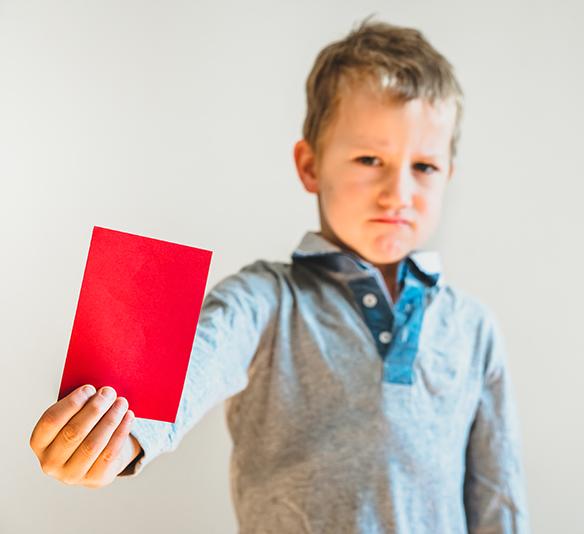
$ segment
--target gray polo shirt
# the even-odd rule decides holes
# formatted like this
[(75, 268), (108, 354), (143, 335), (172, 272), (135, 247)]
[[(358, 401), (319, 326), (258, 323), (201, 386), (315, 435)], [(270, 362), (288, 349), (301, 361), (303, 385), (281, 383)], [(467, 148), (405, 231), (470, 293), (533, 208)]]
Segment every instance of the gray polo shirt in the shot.
[(233, 445), (230, 468), (232, 497), (241, 534), (363, 533), (450, 534), (470, 532), (529, 533), (518, 418), (501, 329), (494, 313), (485, 305), (445, 282), (437, 251), (415, 250), (399, 263), (399, 298), (394, 304), (378, 269), (363, 259), (336, 246), (314, 231), (306, 233), (288, 263), (258, 260), (218, 282), (206, 295), (201, 311), (177, 419), (174, 424), (138, 418), (131, 429), (145, 452), (121, 476), (136, 476), (155, 456), (175, 449), (186, 432), (214, 406), (225, 400), (226, 418)]

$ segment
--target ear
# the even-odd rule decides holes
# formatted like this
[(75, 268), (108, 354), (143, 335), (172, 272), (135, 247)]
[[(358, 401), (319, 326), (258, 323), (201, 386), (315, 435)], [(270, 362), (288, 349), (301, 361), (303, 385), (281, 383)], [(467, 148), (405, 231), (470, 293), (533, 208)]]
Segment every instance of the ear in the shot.
[(316, 162), (313, 150), (305, 139), (300, 139), (294, 146), (294, 159), (298, 175), (306, 191), (312, 193), (318, 193), (319, 187), (316, 170)]

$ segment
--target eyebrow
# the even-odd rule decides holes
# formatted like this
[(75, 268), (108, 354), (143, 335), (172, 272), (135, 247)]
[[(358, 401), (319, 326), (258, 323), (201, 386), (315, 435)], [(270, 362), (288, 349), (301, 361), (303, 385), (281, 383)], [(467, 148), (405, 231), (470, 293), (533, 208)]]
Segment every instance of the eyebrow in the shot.
[[(350, 149), (361, 150), (367, 150), (372, 149), (379, 150), (383, 150), (383, 143), (376, 143), (372, 142), (371, 144), (360, 142), (349, 143)], [(431, 159), (439, 159), (446, 156), (448, 152), (429, 152), (427, 153), (421, 152), (417, 155), (420, 157)]]

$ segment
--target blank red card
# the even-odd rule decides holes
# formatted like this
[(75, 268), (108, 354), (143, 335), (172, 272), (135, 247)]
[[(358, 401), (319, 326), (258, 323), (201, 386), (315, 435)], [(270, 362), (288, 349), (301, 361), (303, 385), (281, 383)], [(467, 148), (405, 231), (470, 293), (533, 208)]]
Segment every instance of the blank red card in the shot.
[(106, 385), (114, 388), (119, 396), (125, 397), (136, 416), (174, 423), (183, 389), (189, 360), (206, 286), (212, 251), (94, 226), (60, 387), (59, 400), (81, 385), (88, 383), (98, 388)]

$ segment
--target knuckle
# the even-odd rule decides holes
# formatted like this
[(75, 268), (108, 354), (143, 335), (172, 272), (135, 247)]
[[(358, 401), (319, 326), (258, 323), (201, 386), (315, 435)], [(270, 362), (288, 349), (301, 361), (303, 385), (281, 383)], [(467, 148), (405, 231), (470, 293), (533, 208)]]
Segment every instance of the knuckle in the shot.
[(58, 473), (58, 469), (56, 465), (52, 462), (46, 460), (42, 460), (40, 463), (41, 469), (43, 473), (49, 476), (55, 477)]
[(68, 397), (67, 398), (67, 408), (68, 410), (76, 413), (77, 412), (83, 407), (86, 401), (86, 399), (82, 399), (79, 395), (72, 395)]
[(80, 441), (81, 437), (81, 430), (77, 424), (69, 422), (65, 425), (61, 431), (61, 434), (64, 440), (68, 444), (74, 444)]
[(89, 414), (92, 418), (97, 419), (103, 414), (106, 403), (100, 399), (96, 399), (95, 401), (88, 404), (87, 409)]
[(47, 410), (40, 419), (38, 423), (38, 427), (41, 432), (51, 429), (58, 425), (57, 414), (52, 410)]
[(104, 450), (100, 456), (100, 460), (104, 463), (110, 465), (117, 459), (117, 456), (112, 449), (108, 447)]
[(116, 412), (121, 414), (126, 412), (129, 406), (129, 404), (126, 398), (124, 397), (119, 397), (116, 401), (114, 405), (114, 408)]
[(53, 432), (57, 425), (54, 415), (50, 413), (46, 413), (39, 419), (31, 433), (29, 439), (29, 443), (30, 447), (34, 450), (38, 447), (38, 444), (42, 437), (49, 433)]
[(120, 419), (118, 411), (110, 411), (104, 416), (103, 420), (103, 424), (109, 432), (116, 429), (119, 424), (119, 419)]
[(120, 414), (118, 410), (113, 409), (108, 411), (103, 417), (100, 421), (100, 426), (103, 430), (103, 432), (109, 435), (113, 434), (113, 433), (119, 425), (120, 421), (120, 417), (124, 414)]
[(94, 457), (99, 451), (99, 443), (92, 439), (85, 439), (80, 445), (78, 449), (79, 453), (86, 459)]
[[(65, 400), (61, 410), (59, 411), (68, 413), (71, 416), (79, 413), (84, 406), (87, 401), (87, 399), (80, 398), (78, 395), (73, 395)], [(46, 414), (49, 418), (54, 418), (58, 417), (59, 413), (57, 410), (49, 410)]]

